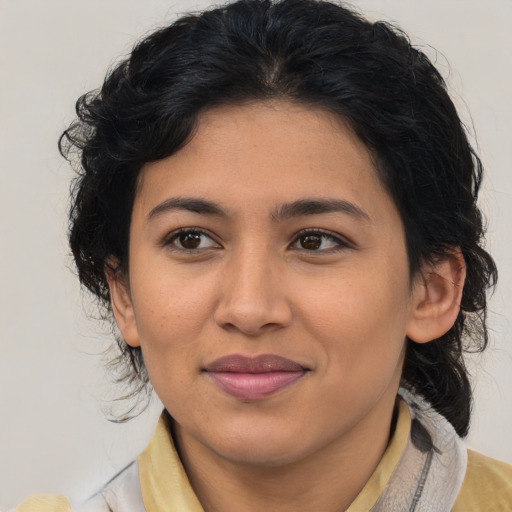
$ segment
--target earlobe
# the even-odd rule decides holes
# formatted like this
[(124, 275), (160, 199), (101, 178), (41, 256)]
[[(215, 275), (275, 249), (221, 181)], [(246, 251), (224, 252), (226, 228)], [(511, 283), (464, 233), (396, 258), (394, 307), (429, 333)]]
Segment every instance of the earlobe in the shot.
[(420, 270), (413, 286), (410, 316), (406, 333), (409, 339), (418, 343), (426, 343), (442, 336), (453, 326), (459, 313), (462, 293), (466, 275), (466, 268), (463, 256), (457, 247), (451, 252), (439, 258), (433, 263), (425, 263)]
[(134, 348), (140, 346), (139, 337), (136, 322), (135, 314), (126, 277), (118, 270), (117, 265), (114, 265), (109, 262), (105, 268), (105, 274), (109, 287), (112, 309), (118, 328), (127, 344)]

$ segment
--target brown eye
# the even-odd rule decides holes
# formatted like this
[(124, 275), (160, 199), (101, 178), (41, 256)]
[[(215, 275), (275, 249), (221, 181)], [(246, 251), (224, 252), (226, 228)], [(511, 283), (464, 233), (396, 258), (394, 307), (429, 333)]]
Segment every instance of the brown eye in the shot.
[(302, 248), (308, 250), (317, 250), (321, 247), (322, 243), (322, 236), (309, 234), (309, 235), (300, 236), (299, 241)]
[(188, 233), (183, 233), (179, 235), (178, 240), (179, 238), (179, 244), (184, 248), (190, 250), (196, 249), (200, 246), (201, 242), (201, 234), (196, 232), (186, 232)]
[(334, 252), (350, 248), (350, 245), (342, 238), (328, 232), (320, 231), (315, 229), (313, 230), (305, 230), (298, 234), (292, 245), (293, 248), (309, 252), (315, 252), (321, 254)]
[(182, 229), (175, 232), (170, 235), (163, 241), (164, 245), (174, 250), (180, 251), (191, 251), (198, 252), (202, 250), (216, 248), (220, 248), (219, 244), (214, 241), (211, 237), (202, 231), (193, 229)]

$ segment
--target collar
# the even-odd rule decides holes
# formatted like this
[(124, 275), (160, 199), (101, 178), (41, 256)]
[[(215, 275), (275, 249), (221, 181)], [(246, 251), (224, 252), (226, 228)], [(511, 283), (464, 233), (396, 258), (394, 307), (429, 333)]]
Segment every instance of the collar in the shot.
[(388, 482), (395, 468), (406, 445), (411, 426), (411, 418), (408, 405), (400, 399), (398, 399), (398, 415), (395, 430), (382, 458), (368, 481), (362, 490), (346, 511), (347, 512), (368, 512), (377, 501)]
[[(172, 437), (168, 429), (164, 411), (160, 418), (154, 435), (148, 446), (138, 457), (140, 483), (143, 500), (146, 510), (164, 510), (168, 512), (204, 512), (202, 507), (190, 484), (173, 442)], [(407, 404), (399, 399), (398, 404), (398, 416), (395, 431), (382, 459), (363, 489), (346, 512), (366, 512), (371, 509), (386, 485), (398, 461), (406, 443), (410, 431), (411, 419)]]
[(204, 512), (202, 507), (190, 484), (173, 442), (172, 437), (167, 427), (165, 410), (160, 417), (156, 430), (147, 448), (139, 455), (138, 460), (140, 485), (144, 504), (146, 510), (155, 511), (178, 512)]

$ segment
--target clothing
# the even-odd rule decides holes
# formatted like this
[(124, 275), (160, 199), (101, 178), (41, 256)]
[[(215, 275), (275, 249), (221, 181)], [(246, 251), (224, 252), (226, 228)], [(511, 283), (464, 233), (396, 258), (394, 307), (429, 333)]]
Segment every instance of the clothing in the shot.
[[(416, 398), (404, 392), (404, 399), (399, 404), (396, 428), (382, 459), (365, 486), (346, 512), (455, 512), (512, 511), (512, 466), (489, 458), (465, 448), (449, 423), (442, 417)], [(166, 424), (165, 415), (162, 415), (150, 444), (131, 465), (126, 468), (82, 507), (75, 508), (74, 512), (204, 512), (190, 485)], [(64, 497), (40, 496), (24, 502), (16, 508), (16, 512), (71, 512), (71, 507)]]

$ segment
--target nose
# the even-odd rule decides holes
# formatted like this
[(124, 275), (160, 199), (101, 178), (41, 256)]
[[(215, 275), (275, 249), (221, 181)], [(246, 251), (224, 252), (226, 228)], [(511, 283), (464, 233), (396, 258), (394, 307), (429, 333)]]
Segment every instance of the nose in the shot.
[(220, 285), (220, 299), (215, 310), (214, 317), (217, 324), (224, 329), (239, 332), (252, 337), (274, 330), (288, 326), (292, 319), (292, 310), (286, 292), (282, 272), (277, 261), (263, 251), (242, 251), (227, 263)]

